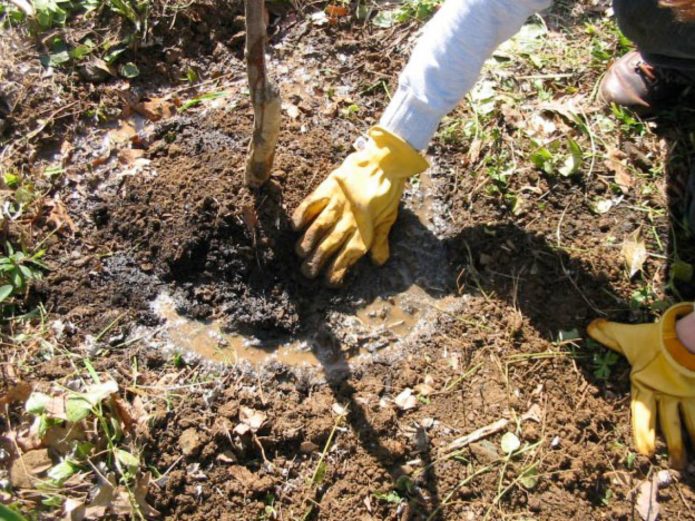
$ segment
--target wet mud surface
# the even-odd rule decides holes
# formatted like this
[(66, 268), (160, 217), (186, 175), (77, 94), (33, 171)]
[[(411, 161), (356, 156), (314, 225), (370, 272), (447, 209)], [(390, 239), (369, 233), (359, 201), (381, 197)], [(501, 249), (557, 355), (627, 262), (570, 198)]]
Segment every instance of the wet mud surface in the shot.
[[(263, 520), (271, 504), (288, 519), (355, 520), (564, 519), (634, 519), (632, 489), (654, 469), (646, 458), (630, 460), (628, 365), (620, 360), (610, 381), (596, 378), (592, 358), (581, 339), (584, 325), (597, 316), (634, 320), (649, 318), (629, 305), (631, 287), (610, 237), (621, 237), (643, 225), (644, 216), (625, 205), (598, 216), (587, 202), (606, 190), (596, 179), (546, 178), (536, 172), (521, 172), (510, 185), (546, 193), (541, 204), (517, 215), (480, 185), (480, 178), (465, 171), (468, 151), (436, 141), (429, 153), (433, 168), (409, 185), (391, 238), (392, 258), (380, 269), (362, 260), (340, 290), (301, 277), (288, 215), (348, 152), (359, 131), (373, 122), (385, 96), (353, 91), (361, 109), (358, 121), (340, 112), (349, 102), (327, 103), (316, 78), (294, 81), (319, 58), (314, 49), (329, 46), (325, 67), (359, 76), (364, 83), (394, 79), (403, 56), (378, 51), (381, 37), (336, 28), (326, 32), (294, 25), (277, 37), (277, 52), (292, 68), (290, 101), (300, 109), (298, 118), (285, 117), (272, 180), (255, 193), (243, 187), (243, 167), (252, 116), (239, 82), (229, 83), (230, 94), (216, 106), (151, 124), (124, 148), (142, 150), (138, 165), (125, 167), (113, 158), (92, 172), (69, 177), (61, 195), (79, 228), (51, 259), (52, 269), (35, 294), (54, 313), (92, 335), (103, 332), (97, 369), (112, 369), (128, 382), (133, 359), (137, 361), (136, 384), (154, 395), (146, 402), (152, 414), (149, 432), (143, 435), (144, 457), (161, 475), (149, 490), (150, 503), (167, 519)], [(539, 450), (504, 465), (496, 437), (469, 446), (454, 458), (443, 458), (450, 441), (502, 418), (518, 421), (520, 441)], [(686, 487), (659, 492), (664, 515), (691, 519), (693, 476), (682, 474)], [(235, 432), (242, 406), (262, 412), (266, 419), (254, 434)], [(404, 389), (419, 389), (415, 406), (403, 408), (395, 400)], [(333, 439), (320, 482), (311, 482), (328, 439)], [(656, 239), (668, 244), (668, 221), (663, 215), (655, 220)], [(643, 268), (655, 279), (664, 277), (663, 268), (651, 257)], [(46, 377), (69, 373), (68, 364), (42, 368)], [(523, 487), (516, 480), (531, 469), (538, 479)], [(75, 345), (88, 345), (82, 332), (73, 337)], [(519, 420), (529, 410), (538, 410), (534, 420)], [(159, 377), (162, 371), (177, 367), (173, 377)], [(184, 374), (197, 383), (177, 384)], [(662, 446), (656, 464), (666, 465)], [(395, 489), (403, 500), (387, 500)]]

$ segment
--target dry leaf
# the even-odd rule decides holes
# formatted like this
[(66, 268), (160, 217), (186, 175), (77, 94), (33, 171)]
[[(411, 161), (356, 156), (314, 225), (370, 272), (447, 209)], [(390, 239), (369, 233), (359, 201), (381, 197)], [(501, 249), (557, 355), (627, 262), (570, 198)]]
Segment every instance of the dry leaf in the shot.
[(151, 480), (151, 474), (148, 472), (138, 477), (133, 493), (141, 513), (147, 518), (152, 518), (157, 517), (161, 514), (146, 502), (147, 491)]
[(349, 9), (344, 5), (340, 5), (332, 4), (326, 7), (325, 12), (328, 17), (328, 22), (332, 24), (336, 24), (340, 21), (338, 20), (349, 15)]
[(480, 158), (483, 143), (481, 139), (475, 138), (471, 144), (468, 151), (468, 160), (471, 164), (475, 164)]
[(222, 451), (224, 452), (218, 454), (215, 459), (219, 462), (229, 464), (236, 463), (237, 459), (233, 452), (229, 450)]
[(54, 229), (57, 231), (64, 227), (67, 227), (71, 233), (75, 233), (78, 228), (68, 213), (66, 208), (57, 194), (53, 199), (48, 199), (44, 201), (44, 207), (49, 210), (46, 220), (47, 223), (53, 225)]
[(406, 387), (394, 400), (394, 401), (398, 408), (405, 411), (415, 408), (417, 404), (417, 399), (413, 394), (412, 389)]
[(627, 266), (629, 274), (629, 278), (632, 278), (635, 274), (641, 270), (643, 265), (647, 258), (647, 252), (645, 244), (640, 235), (640, 230), (638, 229), (624, 240), (621, 251)]
[(660, 506), (657, 499), (657, 492), (658, 488), (656, 480), (644, 480), (639, 486), (635, 506), (638, 513), (643, 521), (656, 521), (659, 514)]
[(81, 521), (85, 518), (86, 512), (86, 508), (84, 503), (71, 498), (69, 498), (64, 501), (63, 507), (65, 515), (63, 518), (64, 521)]
[(337, 416), (346, 416), (348, 412), (347, 408), (344, 406), (338, 403), (334, 403), (331, 408), (333, 413)]
[(128, 120), (121, 120), (119, 126), (109, 131), (108, 135), (110, 143), (118, 145), (122, 145), (132, 140), (137, 134), (136, 127), (134, 123)]
[(194, 454), (198, 451), (201, 446), (201, 442), (200, 437), (197, 431), (194, 427), (191, 427), (182, 432), (179, 438), (179, 445), (184, 455), (189, 456)]
[(21, 456), (15, 459), (10, 469), (10, 480), (13, 486), (19, 488), (33, 488), (37, 475), (49, 469), (53, 464), (47, 449), (39, 449), (26, 452)]
[(521, 416), (521, 420), (524, 421), (529, 420), (533, 421), (537, 423), (541, 423), (542, 415), (541, 407), (537, 404), (533, 404), (526, 413)]
[(42, 441), (44, 446), (53, 450), (59, 453), (68, 453), (71, 449), (75, 440), (85, 440), (87, 435), (83, 426), (79, 424), (66, 423), (63, 425), (57, 425), (48, 429)]
[(170, 100), (162, 98), (151, 98), (137, 103), (132, 106), (132, 109), (144, 117), (152, 121), (158, 121), (161, 119), (165, 119), (175, 115), (176, 111), (174, 103)]
[(127, 431), (130, 431), (137, 420), (128, 403), (120, 397), (112, 394), (111, 399), (111, 403), (117, 415)]
[(19, 432), (9, 431), (6, 436), (11, 439), (13, 438), (18, 447), (25, 452), (42, 447), (44, 444), (38, 434), (39, 430), (40, 418), (36, 417), (34, 421), (29, 428), (22, 428)]
[(16, 402), (25, 402), (31, 394), (33, 386), (27, 382), (19, 381), (12, 385), (4, 392), (0, 393), (0, 408), (4, 409), (5, 406)]
[(288, 115), (291, 119), (297, 119), (300, 115), (300, 109), (295, 105), (293, 104), (289, 104), (284, 107)]
[(121, 163), (127, 166), (133, 165), (138, 159), (142, 158), (145, 154), (145, 150), (141, 149), (127, 148), (122, 148), (118, 153), (118, 158)]
[(557, 126), (553, 120), (553, 116), (552, 113), (544, 112), (537, 112), (530, 117), (527, 128), (527, 134), (531, 137), (538, 139), (546, 138), (554, 134), (557, 130)]
[(434, 392), (434, 388), (430, 385), (426, 383), (422, 383), (415, 386), (414, 391), (419, 395), (426, 397), (430, 395)]
[(255, 433), (267, 422), (267, 417), (264, 413), (255, 410), (248, 407), (242, 406), (239, 413), (239, 419), (242, 425), (246, 425), (251, 432)]
[[(146, 502), (146, 497), (147, 491), (151, 477), (150, 473), (147, 473), (139, 477), (138, 476), (135, 486), (132, 491), (134, 499), (141, 514), (146, 518), (153, 518), (157, 517), (161, 514)], [(115, 497), (111, 505), (111, 510), (118, 515), (126, 515), (134, 517), (133, 507), (128, 493), (124, 488), (119, 486), (115, 491)]]
[(608, 151), (607, 158), (604, 163), (608, 170), (613, 172), (615, 176), (614, 178), (615, 182), (621, 189), (623, 193), (627, 193), (629, 189), (634, 186), (634, 180), (626, 164), (626, 155), (620, 151), (613, 148)]

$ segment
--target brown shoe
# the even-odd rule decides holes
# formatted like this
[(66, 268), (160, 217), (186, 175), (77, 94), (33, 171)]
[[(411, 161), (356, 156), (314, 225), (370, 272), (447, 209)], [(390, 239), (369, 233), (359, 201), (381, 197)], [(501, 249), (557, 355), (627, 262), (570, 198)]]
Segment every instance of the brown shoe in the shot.
[(653, 66), (647, 63), (638, 51), (631, 51), (616, 61), (610, 68), (602, 80), (599, 89), (599, 96), (608, 104), (614, 103), (637, 111), (648, 112), (668, 102), (673, 100), (693, 82), (689, 77), (674, 69), (669, 69)]

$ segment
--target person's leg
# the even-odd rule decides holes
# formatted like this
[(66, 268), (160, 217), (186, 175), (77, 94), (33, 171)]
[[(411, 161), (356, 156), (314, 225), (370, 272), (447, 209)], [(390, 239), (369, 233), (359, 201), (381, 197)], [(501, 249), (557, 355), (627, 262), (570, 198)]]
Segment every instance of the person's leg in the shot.
[(638, 50), (629, 53), (616, 61), (606, 74), (600, 86), (601, 97), (607, 102), (639, 109), (650, 109), (661, 102), (673, 99), (685, 88), (695, 82), (695, 22), (685, 22), (677, 20), (672, 9), (660, 7), (658, 0), (614, 0), (613, 5), (617, 22), (624, 34), (634, 42)]
[(617, 23), (624, 35), (634, 42), (639, 51), (647, 62), (654, 66), (673, 68), (685, 71), (695, 71), (695, 22), (682, 22), (677, 20), (672, 9), (658, 6), (658, 0), (613, 0), (613, 6)]

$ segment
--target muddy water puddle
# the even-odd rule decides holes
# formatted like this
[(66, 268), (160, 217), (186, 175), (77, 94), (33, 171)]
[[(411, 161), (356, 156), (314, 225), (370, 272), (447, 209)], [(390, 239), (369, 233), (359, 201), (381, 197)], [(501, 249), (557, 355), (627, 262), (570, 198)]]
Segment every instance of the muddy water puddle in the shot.
[(170, 352), (223, 364), (234, 365), (245, 362), (257, 367), (272, 362), (278, 362), (289, 366), (330, 368), (350, 360), (367, 357), (371, 353), (393, 346), (407, 338), (422, 326), (425, 318), (438, 308), (435, 301), (416, 285), (407, 291), (394, 297), (379, 298), (353, 312), (348, 313), (332, 312), (331, 327), (350, 349), (321, 344), (320, 335), (274, 341), (266, 341), (226, 331), (222, 320), (201, 321), (189, 318), (178, 312), (176, 301), (168, 294), (162, 292), (152, 304), (153, 310), (162, 321), (158, 336), (160, 347)]
[(268, 344), (264, 346), (256, 339), (246, 337), (241, 335), (225, 332), (221, 321), (200, 321), (188, 318), (179, 313), (174, 299), (166, 294), (161, 294), (153, 303), (153, 311), (163, 320), (162, 335), (172, 349), (177, 352), (194, 354), (204, 359), (227, 364), (236, 364), (242, 361), (247, 361), (254, 365), (259, 365), (272, 359), (291, 365), (315, 365), (319, 363), (307, 342), (295, 341), (280, 345)]

